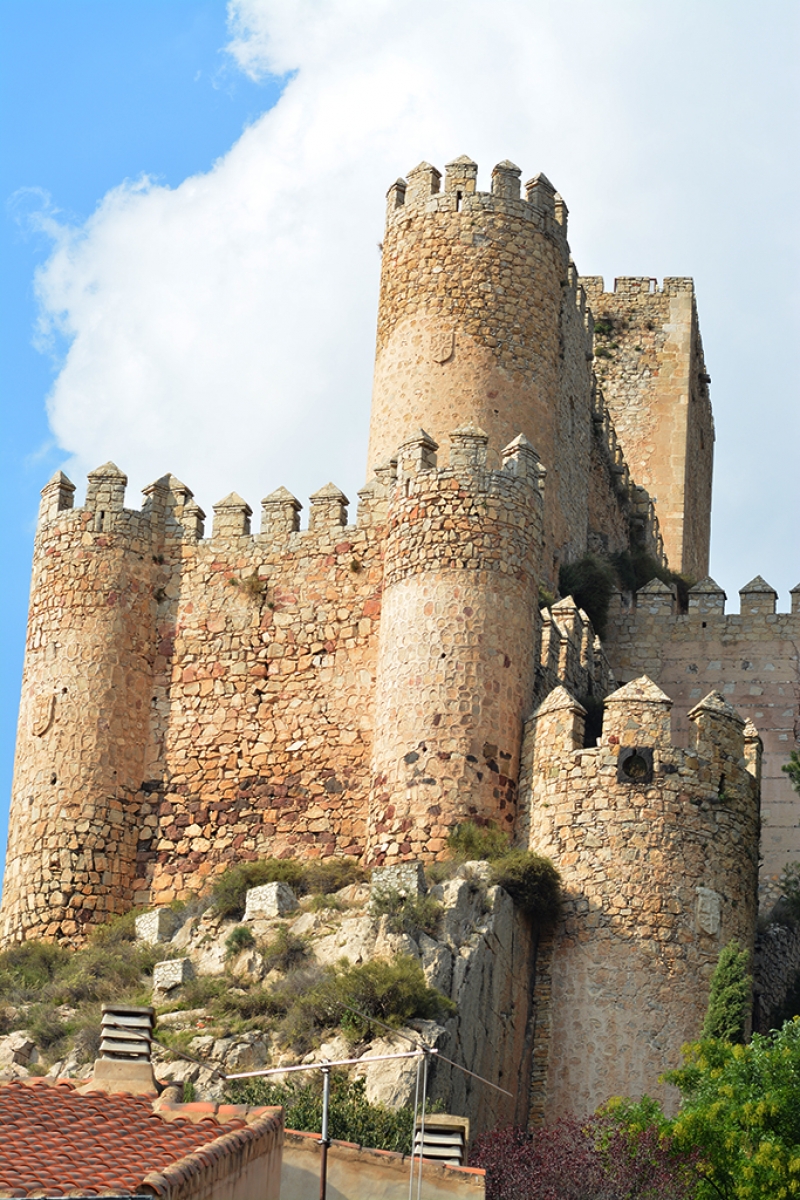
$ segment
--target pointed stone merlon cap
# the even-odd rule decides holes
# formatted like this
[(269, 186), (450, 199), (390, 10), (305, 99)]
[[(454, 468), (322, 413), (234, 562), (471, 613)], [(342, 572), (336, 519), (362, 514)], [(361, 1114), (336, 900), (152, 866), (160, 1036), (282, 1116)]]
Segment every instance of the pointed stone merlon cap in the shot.
[(387, 216), (392, 213), (395, 209), (404, 205), (406, 200), (407, 186), (406, 180), (399, 178), (390, 186), (386, 194), (386, 198)]
[[(554, 214), (556, 222), (560, 226), (563, 233), (566, 236), (568, 228), (568, 207), (559, 192), (554, 193)], [(577, 283), (577, 273), (575, 282)]]
[(793, 588), (790, 593), (791, 601), (791, 613), (800, 613), (800, 584), (799, 584)]
[(666, 584), (657, 577), (636, 592), (636, 604), (637, 610), (654, 615), (670, 615), (674, 613), (676, 608), (676, 592), (675, 588)]
[(247, 502), (236, 493), (232, 492), (212, 507), (214, 515), (212, 537), (217, 538), (228, 538), (249, 535), (252, 510)]
[(648, 676), (643, 675), (620, 688), (604, 699), (605, 706), (602, 735), (602, 744), (607, 745), (646, 747), (668, 747), (671, 743), (671, 713), (672, 701)]
[(299, 514), (302, 509), (302, 504), (289, 490), (282, 486), (263, 498), (261, 502), (262, 510), (260, 532), (262, 536), (275, 537), (281, 537), (299, 530)]
[(449, 466), (454, 469), (475, 472), (485, 469), (487, 458), (488, 436), (483, 430), (471, 423), (469, 423), (449, 433), (450, 443)]
[(765, 614), (774, 614), (776, 609), (777, 592), (758, 574), (753, 580), (740, 589), (740, 615)]
[(568, 596), (552, 605), (550, 610), (551, 616), (562, 632), (572, 639), (581, 640), (583, 633), (584, 616), (572, 596)]
[(693, 732), (689, 735), (698, 755), (712, 760), (719, 759), (740, 763), (745, 755), (744, 739), (745, 721), (718, 691), (712, 691), (688, 712), (688, 718), (693, 724)]
[(544, 173), (538, 173), (525, 184), (527, 200), (530, 204), (544, 215), (555, 217), (555, 199), (556, 193), (555, 188)]
[(492, 172), (492, 194), (500, 198), (508, 200), (520, 200), (520, 189), (521, 169), (509, 160), (504, 160), (495, 166)]
[(544, 765), (548, 757), (571, 753), (583, 747), (586, 713), (585, 708), (560, 684), (545, 699), (538, 707), (528, 723), (528, 728), (534, 740), (534, 762), (539, 766)]
[(41, 499), (38, 518), (40, 525), (55, 518), (59, 512), (73, 509), (75, 486), (62, 471), (58, 469), (41, 491)]
[(412, 170), (408, 172), (404, 202), (409, 205), (422, 205), (434, 195), (440, 192), (441, 172), (430, 163), (423, 161)]
[(459, 192), (462, 196), (473, 195), (476, 190), (478, 165), (465, 154), (446, 164), (445, 171), (445, 193)]
[(688, 590), (688, 610), (690, 615), (694, 614), (699, 616), (714, 615), (723, 616), (725, 611), (726, 593), (711, 577), (707, 576)]
[(756, 727), (751, 720), (746, 719), (743, 732), (744, 742), (744, 756), (748, 772), (760, 783), (763, 748), (763, 743)]
[(176, 477), (171, 474), (166, 477), (169, 489), (166, 502), (167, 512), (182, 528), (185, 536), (192, 539), (201, 539), (204, 535), (204, 522), (206, 514), (195, 501), (191, 489)]
[(539, 458), (537, 451), (524, 434), (521, 433), (501, 451), (502, 469), (516, 475), (517, 477), (530, 480), (542, 491), (544, 490), (546, 471)]
[(347, 496), (331, 482), (310, 496), (309, 531), (316, 531), (340, 528), (347, 524), (347, 510), (349, 503)]
[(397, 454), (397, 460), (398, 478), (418, 473), (419, 471), (433, 469), (437, 467), (437, 457), (438, 443), (425, 431), (420, 428), (414, 436), (410, 438), (399, 447)]
[(117, 512), (123, 510), (127, 476), (113, 462), (109, 461), (89, 474), (85, 505), (86, 509), (97, 512)]

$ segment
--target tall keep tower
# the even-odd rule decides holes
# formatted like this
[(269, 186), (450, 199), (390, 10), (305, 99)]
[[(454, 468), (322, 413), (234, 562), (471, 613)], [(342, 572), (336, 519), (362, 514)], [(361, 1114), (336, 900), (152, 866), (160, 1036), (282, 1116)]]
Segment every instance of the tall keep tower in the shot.
[(567, 208), (543, 173), (530, 179), (521, 198), (520, 169), (507, 160), (494, 167), (490, 194), (476, 191), (477, 165), (464, 155), (447, 165), (442, 192), (440, 171), (424, 161), (389, 190), (383, 257), (368, 465), (377, 468), (422, 427), (447, 454), (450, 431), (470, 422), (487, 433), (490, 447), (489, 467), (499, 466), (498, 451), (522, 432), (535, 447), (549, 474), (544, 516), (545, 578), (551, 582), (556, 570), (551, 559), (577, 556), (586, 549), (588, 469), (591, 439), (591, 340), (587, 312), (566, 241)]

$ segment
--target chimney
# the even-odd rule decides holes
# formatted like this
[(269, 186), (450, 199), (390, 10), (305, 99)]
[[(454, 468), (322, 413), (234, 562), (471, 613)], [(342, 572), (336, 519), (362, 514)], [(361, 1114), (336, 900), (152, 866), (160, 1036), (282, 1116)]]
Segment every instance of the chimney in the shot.
[(151, 1007), (133, 1007), (106, 1003), (102, 1009), (100, 1057), (95, 1060), (93, 1075), (83, 1091), (100, 1090), (110, 1093), (145, 1094), (157, 1093), (159, 1089), (154, 1076), (151, 1061), (151, 1046), (156, 1011)]

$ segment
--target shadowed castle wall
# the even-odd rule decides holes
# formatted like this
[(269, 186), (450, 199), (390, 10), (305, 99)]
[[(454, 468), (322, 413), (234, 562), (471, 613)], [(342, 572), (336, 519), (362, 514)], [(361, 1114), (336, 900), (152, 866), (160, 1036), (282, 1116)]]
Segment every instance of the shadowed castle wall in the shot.
[(700, 337), (692, 279), (666, 277), (660, 290), (655, 279), (632, 277), (617, 278), (612, 293), (604, 293), (602, 277), (581, 277), (595, 321), (594, 349), (596, 374), (635, 480), (656, 500), (664, 543), (671, 568), (697, 580), (708, 573), (714, 430), (702, 344)]
[(566, 898), (545, 969), (537, 973), (537, 1023), (531, 1110), (533, 1119), (570, 1112), (588, 1113), (613, 1095), (655, 1095), (674, 1107), (675, 1095), (656, 1082), (662, 1071), (681, 1064), (681, 1045), (699, 1037), (707, 1002), (709, 981), (721, 948), (733, 937), (752, 950), (758, 873), (758, 736), (718, 694), (711, 694), (692, 710), (692, 735), (686, 751), (673, 747), (670, 735), (670, 699), (644, 676), (607, 697), (602, 736), (596, 748), (583, 748), (584, 710), (561, 686), (551, 693), (526, 725), (519, 805), (528, 812), (529, 847), (553, 859), (560, 871)]
[(657, 580), (639, 591), (629, 607), (624, 607), (619, 596), (609, 616), (605, 646), (615, 677), (622, 682), (646, 671), (674, 700), (673, 731), (676, 746), (687, 746), (690, 734), (689, 711), (710, 688), (716, 689), (746, 718), (752, 720), (763, 740), (761, 853), (763, 858), (761, 877), (762, 905), (768, 905), (779, 897), (778, 877), (786, 864), (800, 859), (800, 831), (797, 796), (782, 768), (800, 738), (800, 588), (792, 592), (792, 612), (776, 613), (776, 592), (758, 576), (740, 591), (740, 613), (725, 614), (725, 592), (709, 577), (690, 589), (687, 614), (678, 614), (676, 600), (670, 589)]

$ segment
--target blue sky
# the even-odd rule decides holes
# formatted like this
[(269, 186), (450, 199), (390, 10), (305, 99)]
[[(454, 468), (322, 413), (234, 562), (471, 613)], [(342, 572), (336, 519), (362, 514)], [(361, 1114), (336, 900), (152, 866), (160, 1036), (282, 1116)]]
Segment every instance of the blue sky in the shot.
[(49, 430), (44, 402), (61, 359), (35, 349), (33, 339), (37, 311), (32, 272), (51, 252), (51, 238), (31, 228), (29, 216), (52, 204), (70, 222), (84, 222), (104, 194), (122, 180), (148, 174), (171, 186), (209, 167), (280, 94), (281, 81), (270, 77), (257, 83), (243, 74), (223, 51), (227, 38), (225, 5), (216, 0), (4, 0), (0, 7), (0, 236), (2, 247), (0, 348), (3, 437), (0, 500), (4, 517), (0, 534), (5, 576), (0, 623), (0, 842), (4, 843), (22, 665), (31, 551), (40, 488), (67, 457)]
[(781, 609), (800, 576), (798, 545), (798, 251), (800, 6), (793, 0), (651, 0), (496, 0), (491, 10), (480, 0), (230, 0), (107, 0), (3, 0), (0, 4), (0, 186), (2, 389), (2, 679), (0, 683), (0, 816), (9, 796), (33, 532), (39, 489), (58, 466), (68, 471), (82, 499), (86, 471), (112, 457), (130, 476), (127, 505), (138, 507), (138, 490), (168, 470), (186, 480), (204, 510), (235, 489), (256, 509), (261, 496), (283, 483), (302, 499), (331, 479), (354, 498), (363, 476), (385, 187), (424, 157), (438, 165), (467, 152), (480, 163), (479, 186), (487, 187), (492, 164), (508, 156), (529, 176), (543, 169), (569, 204), (572, 254), (585, 275), (694, 275), (717, 427), (711, 571), (738, 610), (737, 589), (759, 572), (779, 589)]

